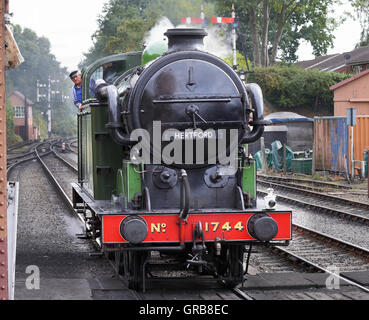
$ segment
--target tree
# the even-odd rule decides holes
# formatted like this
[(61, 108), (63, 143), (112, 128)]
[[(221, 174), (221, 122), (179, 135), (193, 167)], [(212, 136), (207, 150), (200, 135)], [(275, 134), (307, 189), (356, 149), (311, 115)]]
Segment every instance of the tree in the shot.
[[(277, 58), (278, 51), (282, 49), (282, 56), (291, 61), (296, 60), (296, 52), (298, 45), (300, 39), (307, 39), (312, 45), (314, 50), (314, 54), (319, 55), (325, 54), (329, 46), (333, 45), (333, 31), (336, 25), (336, 21), (327, 17), (329, 8), (333, 4), (333, 0), (254, 0), (247, 1), (238, 0), (215, 0), (217, 3), (217, 8), (223, 13), (229, 13), (233, 2), (235, 4), (237, 15), (240, 20), (240, 25), (244, 25), (243, 30), (248, 29), (244, 33), (247, 39), (239, 39), (252, 46), (252, 55), (255, 65), (260, 66), (267, 66), (275, 63)], [(287, 45), (292, 42), (292, 46)]]
[(248, 75), (248, 81), (258, 83), (261, 87), (266, 100), (279, 108), (287, 110), (297, 110), (301, 108), (311, 109), (314, 113), (324, 111), (323, 113), (328, 113), (333, 114), (333, 93), (330, 89), (331, 86), (340, 82), (352, 76), (353, 75), (331, 72), (321, 71), (314, 69), (308, 70), (293, 66), (285, 66), (276, 65), (268, 67), (256, 67), (255, 72)]
[(131, 1), (125, 0), (111, 0), (104, 5), (102, 13), (98, 18), (98, 30), (94, 33), (92, 37), (94, 44), (85, 55), (86, 58), (81, 62), (80, 67), (88, 65), (101, 57), (120, 52), (131, 51), (139, 51), (142, 46), (141, 41), (145, 32), (152, 26), (151, 17), (145, 16), (145, 10), (152, 0), (136, 0), (134, 7)]
[(200, 18), (201, 6), (203, 6), (204, 12), (208, 18), (209, 17), (216, 14), (214, 1), (210, 0), (175, 0), (177, 1), (169, 0), (157, 0), (152, 2), (152, 9), (157, 12), (161, 13), (162, 16), (165, 16), (176, 26), (180, 24), (180, 18), (185, 17)]
[(355, 11), (356, 15), (359, 19), (362, 31), (361, 32), (361, 40), (357, 47), (369, 45), (369, 0), (351, 0), (351, 3)]
[(102, 14), (98, 17), (98, 29), (93, 36), (94, 44), (85, 55), (85, 59), (81, 62), (80, 67), (88, 65), (98, 59), (108, 55), (124, 52), (135, 51), (142, 51), (144, 44), (144, 40), (150, 30), (162, 17), (166, 17), (175, 25), (180, 24), (180, 17), (200, 17), (201, 5), (204, 4), (204, 8), (208, 15), (215, 13), (214, 6), (211, 2), (202, 0), (137, 0), (133, 6), (132, 1), (122, 0), (110, 0), (104, 7)]
[[(67, 78), (67, 72), (66, 68), (61, 68), (60, 63), (50, 51), (51, 46), (49, 40), (44, 37), (38, 37), (36, 33), (30, 29), (26, 28), (23, 29), (20, 25), (15, 25), (13, 34), (21, 52), (25, 60), (18, 68), (6, 71), (6, 81), (7, 93), (9, 94), (14, 90), (18, 90), (35, 103), (33, 107), (34, 111), (33, 114), (40, 116), (43, 112), (46, 120), (47, 103), (44, 98), (40, 103), (36, 103), (37, 99), (37, 80), (47, 84), (49, 76), (54, 80), (59, 80), (58, 90), (64, 95), (70, 95), (70, 90), (71, 84), (69, 78)], [(60, 101), (53, 101), (52, 106), (52, 112), (58, 115), (54, 118), (60, 120), (64, 119), (76, 132), (75, 123), (75, 116), (76, 112), (73, 108), (74, 106), (70, 100), (64, 102)], [(63, 134), (62, 130), (52, 130), (56, 134)], [(42, 124), (38, 123), (42, 129), (46, 127)], [(41, 121), (40, 117), (34, 120)]]

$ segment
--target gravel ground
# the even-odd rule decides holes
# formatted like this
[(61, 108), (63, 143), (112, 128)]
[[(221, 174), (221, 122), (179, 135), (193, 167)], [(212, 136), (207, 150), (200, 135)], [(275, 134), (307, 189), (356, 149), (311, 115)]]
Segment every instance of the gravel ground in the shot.
[[(328, 182), (352, 188), (352, 190), (348, 190), (338, 189), (334, 190), (330, 189), (327, 189), (327, 194), (334, 195), (347, 199), (361, 202), (369, 204), (368, 187), (368, 179), (362, 180), (355, 178), (354, 182), (349, 183), (346, 179), (340, 176), (330, 174), (318, 173), (316, 175), (316, 181)], [(283, 177), (290, 178), (307, 179), (311, 180), (313, 177), (306, 175), (293, 174), (289, 173), (285, 175), (278, 173), (271, 173), (271, 172), (267, 174)]]
[(71, 183), (74, 182), (78, 182), (78, 174), (66, 165), (59, 159), (52, 154), (51, 155), (44, 157), (43, 160), (44, 162), (50, 170), (57, 178), (59, 183), (62, 187), (65, 193), (68, 195), (69, 199), (72, 199), (72, 190)]
[(250, 267), (248, 273), (253, 275), (258, 273), (291, 272), (305, 272), (302, 266), (294, 263), (287, 258), (273, 251), (269, 248), (260, 245), (258, 246), (254, 246), (252, 253), (250, 257)]
[[(75, 293), (70, 286), (76, 286), (77, 290), (98, 277), (112, 278), (113, 274), (112, 268), (105, 259), (90, 256), (89, 253), (97, 251), (88, 240), (78, 239), (75, 235), (82, 232), (81, 223), (73, 216), (68, 214), (68, 210), (60, 200), (57, 194), (52, 192), (53, 188), (36, 161), (29, 165), (15, 169), (10, 180), (20, 182), (19, 216), (18, 221), (17, 256), (16, 275), (16, 299), (36, 299), (42, 295), (33, 291), (24, 289), (27, 277), (26, 270), (28, 266), (36, 266), (40, 269), (41, 289), (46, 289), (44, 296), (50, 292), (59, 299), (71, 299)], [(279, 204), (279, 209), (292, 208), (294, 222), (337, 237), (364, 247), (369, 248), (368, 227), (356, 222), (347, 222), (334, 217), (291, 206)], [(258, 249), (259, 253), (251, 261), (259, 272), (288, 272), (294, 269), (290, 266), (285, 266), (282, 258), (274, 257), (265, 257), (264, 249)], [(61, 169), (65, 180), (64, 184), (67, 191), (72, 176), (68, 169)], [(69, 158), (74, 160), (75, 156), (71, 155)], [(86, 292), (90, 290), (87, 284)], [(47, 161), (52, 161), (50, 157)]]
[(65, 152), (67, 153), (60, 153), (59, 155), (66, 159), (66, 160), (77, 168), (78, 164), (78, 162), (77, 155), (73, 153), (69, 153)]
[[(50, 288), (45, 288), (41, 283), (50, 283), (50, 279), (74, 279), (71, 283), (83, 283), (98, 276), (113, 276), (113, 271), (106, 259), (95, 257), (90, 257), (89, 253), (97, 252), (89, 240), (78, 239), (76, 234), (83, 232), (81, 224), (74, 216), (70, 215), (68, 210), (55, 192), (37, 161), (25, 167), (20, 167), (13, 172), (10, 180), (20, 182), (20, 191), (18, 221), (17, 255), (16, 270), (16, 299), (31, 299), (41, 296), (40, 292), (29, 290), (24, 290), (25, 279), (29, 276), (26, 272), (27, 267), (33, 265), (38, 267), (40, 271), (41, 289), (50, 290)], [(52, 290), (59, 298), (68, 299), (72, 296), (61, 296), (57, 294), (59, 287)]]

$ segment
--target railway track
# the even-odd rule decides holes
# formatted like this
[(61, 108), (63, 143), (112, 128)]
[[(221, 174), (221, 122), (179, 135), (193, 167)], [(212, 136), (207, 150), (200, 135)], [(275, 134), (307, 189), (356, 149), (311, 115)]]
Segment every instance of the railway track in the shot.
[[(338, 239), (295, 224), (293, 230), (294, 236), (294, 240), (288, 248), (274, 247), (280, 252), (288, 256), (289, 264), (286, 260), (278, 265), (279, 271), (286, 272), (291, 271), (297, 260), (306, 268), (306, 266), (316, 271), (330, 273), (329, 266), (335, 265), (341, 272), (364, 271), (369, 270), (369, 252), (368, 250)], [(350, 283), (351, 285), (369, 293), (369, 289), (361, 286), (360, 284), (350, 280), (344, 276), (339, 276), (343, 280)], [(239, 289), (235, 289), (234, 293), (238, 296), (247, 299), (253, 299), (246, 293)], [(147, 299), (144, 293), (140, 298)], [(274, 272), (277, 264), (274, 262)], [(304, 267), (299, 267), (300, 271)], [(114, 263), (111, 264), (115, 268)]]
[(73, 164), (69, 161), (59, 155), (56, 151), (56, 147), (60, 144), (62, 140), (58, 139), (57, 140), (53, 140), (41, 142), (37, 142), (36, 144), (28, 143), (22, 145), (22, 147), (27, 146), (31, 144), (32, 146), (26, 150), (20, 153), (13, 155), (8, 154), (7, 159), (7, 174), (9, 175), (12, 170), (17, 166), (25, 163), (31, 161), (35, 160), (39, 158), (42, 158), (52, 153), (62, 161), (69, 165), (73, 169), (77, 170)]
[(291, 184), (303, 188), (314, 190), (325, 190), (329, 189), (334, 190), (354, 190), (353, 186), (349, 186), (336, 183), (332, 182), (315, 180), (309, 179), (304, 179), (292, 177), (273, 176), (269, 175), (263, 174), (258, 173), (257, 176), (259, 180), (266, 180), (272, 182), (282, 183), (285, 185)]
[[(153, 286), (147, 293), (138, 293), (125, 288), (118, 292), (105, 289), (93, 289), (96, 298), (103, 297), (108, 294), (113, 296), (118, 294), (118, 297), (129, 294), (129, 299), (145, 300), (152, 299), (157, 300), (182, 299), (189, 300), (193, 299), (198, 300), (212, 300), (216, 299), (223, 300), (250, 300), (255, 299), (241, 288), (237, 288), (233, 290), (205, 285), (202, 289), (193, 289), (197, 284), (197, 280), (192, 280), (187, 279), (182, 283), (188, 283), (188, 286), (181, 287), (178, 281), (173, 279), (162, 283), (154, 280)], [(289, 266), (281, 264), (280, 272), (287, 272), (293, 270), (292, 265), (296, 265), (297, 260), (301, 266), (296, 269), (303, 269), (300, 267), (309, 265), (315, 271), (326, 272), (324, 263), (311, 259), (306, 255), (302, 255), (301, 252), (312, 250), (311, 248), (315, 248), (315, 252), (322, 251), (327, 242), (331, 243), (334, 240), (322, 240), (320, 235), (309, 236), (308, 241), (306, 235), (312, 231), (301, 231), (298, 226), (294, 226), (294, 240), (290, 248), (281, 248), (277, 247), (273, 250), (267, 248), (265, 256), (273, 254), (278, 255), (280, 261), (289, 261)], [(39, 161), (43, 166), (48, 176), (52, 177), (53, 182), (59, 191), (59, 195), (63, 197), (63, 200), (67, 205), (71, 213), (75, 214), (75, 210), (72, 207), (71, 201), (59, 176), (65, 176), (65, 170), (76, 173), (75, 167), (62, 159), (65, 154), (60, 155), (57, 151), (59, 149), (58, 142), (50, 143), (50, 149), (45, 152), (41, 146), (36, 150), (39, 156)], [(362, 252), (361, 248), (348, 247), (348, 244), (339, 244), (331, 246), (336, 249), (332, 249), (331, 254), (335, 256), (343, 255), (342, 250), (345, 250), (345, 258), (348, 264), (353, 261), (358, 264), (363, 264), (363, 259), (367, 259), (367, 252), (353, 255), (353, 252)], [(313, 244), (312, 239), (320, 239), (321, 248), (317, 244)], [(352, 270), (341, 264), (340, 267), (344, 272)], [(80, 224), (84, 224), (83, 217), (79, 216)], [(45, 157), (44, 154), (50, 155), (50, 151), (54, 156)], [(108, 261), (114, 269), (114, 263), (110, 260)], [(362, 289), (353, 282), (352, 286)], [(68, 169), (62, 169), (59, 167), (68, 166)], [(57, 162), (60, 163), (56, 166), (53, 165)], [(344, 278), (341, 280), (350, 281)], [(59, 158), (55, 162), (55, 157)], [(354, 256), (356, 260), (352, 260)], [(169, 281), (169, 287), (167, 286)]]
[(357, 281), (351, 279), (347, 274), (350, 272), (369, 271), (369, 250), (354, 245), (332, 237), (301, 226), (293, 225), (295, 238), (288, 248), (275, 246), (275, 249), (295, 260), (310, 267), (310, 268), (315, 269), (319, 272), (327, 273), (369, 294), (369, 288), (362, 285)]
[[(339, 270), (340, 274), (335, 276), (368, 293), (369, 289), (354, 281), (345, 275), (349, 272), (369, 271), (369, 250), (364, 248), (328, 235), (297, 224), (293, 222), (293, 240), (288, 247), (273, 247), (275, 251), (286, 256), (290, 260), (300, 263), (307, 266), (312, 270), (332, 274), (331, 268)], [(277, 200), (284, 201), (311, 209), (322, 211), (326, 213), (334, 214), (348, 219), (367, 223), (369, 220), (369, 205), (365, 203), (344, 199), (317, 192), (315, 186), (311, 185), (316, 190), (310, 191), (309, 187), (289, 183), (293, 179), (285, 178), (280, 178), (261, 176), (258, 182), (258, 194), (263, 196), (267, 194), (267, 188), (271, 187), (276, 190)], [(319, 188), (332, 188), (332, 184), (319, 183)]]
[[(56, 162), (43, 160), (42, 157), (37, 148), (36, 148), (35, 152), (39, 162), (51, 181), (54, 185), (60, 196), (64, 201), (73, 214), (76, 214), (73, 205), (71, 198), (71, 191), (70, 185), (71, 179), (65, 181), (64, 171), (60, 172), (60, 168)], [(50, 150), (47, 154), (53, 154), (55, 159), (74, 173), (74, 181), (77, 177), (77, 168), (76, 168), (57, 153), (55, 150), (56, 145), (59, 141), (50, 144)], [(84, 220), (82, 215), (78, 214), (77, 216), (84, 225)]]
[(78, 154), (78, 145), (76, 145), (78, 142), (78, 140), (76, 139), (74, 140), (70, 142), (69, 142), (67, 146), (70, 151), (71, 152), (75, 154)]
[(36, 148), (42, 149), (40, 153), (41, 157), (45, 156), (51, 153), (51, 150), (49, 150), (51, 142), (40, 142), (30, 148), (22, 153), (16, 155), (10, 156), (8, 154), (7, 161), (7, 175), (9, 176), (10, 172), (17, 166), (30, 161), (37, 159), (36, 152)]
[(296, 256), (300, 257), (308, 262), (311, 261), (311, 265), (320, 266), (319, 268), (324, 272), (331, 265), (338, 267), (342, 272), (369, 271), (369, 250), (323, 233), (304, 227), (300, 225), (294, 224), (293, 227), (294, 241), (287, 247), (282, 249), (285, 252), (289, 252)]
[[(165, 296), (171, 296), (173, 300), (182, 298), (187, 299), (203, 299), (207, 300), (211, 299), (232, 300), (253, 300), (250, 296), (239, 288), (229, 289), (213, 286), (202, 289), (192, 289), (197, 286), (197, 280), (192, 280), (193, 282), (188, 288), (184, 288), (183, 292), (178, 291), (178, 283), (179, 279), (175, 279), (173, 286), (174, 290), (165, 290)], [(43, 160), (37, 149), (36, 152), (38, 159), (46, 173), (58, 191), (60, 198), (61, 196), (71, 212), (71, 213), (76, 214), (70, 196), (64, 186), (70, 184), (63, 182), (60, 176), (65, 176), (65, 171), (55, 164), (55, 159), (68, 168), (76, 177), (77, 169), (61, 155), (55, 150), (59, 148), (60, 142), (51, 143), (50, 149), (54, 157), (49, 159), (45, 158)], [(137, 300), (158, 299), (163, 299), (163, 285), (159, 283), (154, 286), (149, 292), (143, 293), (136, 292), (128, 289)], [(117, 273), (114, 261), (107, 259), (116, 273)], [(79, 214), (78, 217), (81, 223), (85, 226), (83, 216)], [(186, 278), (186, 282), (190, 281)], [(166, 279), (164, 283), (168, 283)]]
[[(369, 270), (369, 250), (323, 233), (319, 232), (297, 224), (293, 224), (293, 240), (288, 247), (269, 246), (256, 249), (256, 252), (260, 251), (262, 256), (258, 258), (262, 261), (264, 269), (261, 272), (281, 272), (300, 271), (307, 266), (310, 271), (314, 269), (319, 272), (327, 270), (328, 267), (333, 265), (341, 270), (341, 272), (357, 272)], [(271, 251), (277, 253), (282, 252), (285, 259), (277, 259), (271, 255)], [(296, 259), (302, 264), (299, 268), (294, 270), (289, 263), (292, 261), (296, 268)], [(318, 268), (315, 266), (321, 266)], [(276, 248), (279, 250), (274, 250)]]
[(263, 179), (258, 181), (258, 194), (263, 196), (267, 194), (267, 189), (272, 188), (276, 191), (277, 199), (286, 202), (309, 208), (316, 209), (320, 211), (361, 222), (369, 223), (369, 203), (354, 201), (346, 199), (336, 196), (328, 195), (322, 192), (310, 191), (298, 186), (285, 185), (280, 183), (271, 182)]
[(12, 146), (12, 147), (7, 148), (7, 153), (9, 154), (15, 151), (15, 150), (22, 149), (25, 147), (32, 145), (36, 143), (37, 145), (38, 141), (26, 141), (28, 142), (23, 142)]

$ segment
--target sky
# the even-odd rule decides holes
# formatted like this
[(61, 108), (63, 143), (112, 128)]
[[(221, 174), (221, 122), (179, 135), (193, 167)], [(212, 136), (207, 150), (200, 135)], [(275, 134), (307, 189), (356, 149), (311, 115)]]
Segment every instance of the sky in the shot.
[(76, 70), (80, 61), (83, 59), (83, 53), (86, 53), (93, 43), (91, 37), (97, 29), (97, 17), (102, 12), (103, 4), (109, 1), (101, 0), (64, 0), (60, 1), (52, 0), (9, 0), (9, 9), (13, 14), (12, 22), (31, 29), (36, 32), (39, 37), (44, 36), (49, 39), (51, 46), (51, 53), (55, 55), (57, 60), (70, 71)]
[[(39, 37), (44, 36), (48, 38), (51, 43), (51, 51), (59, 62), (70, 71), (77, 69), (78, 64), (83, 58), (83, 53), (86, 53), (93, 43), (91, 37), (97, 29), (97, 19), (102, 10), (104, 3), (110, 2), (107, 0), (65, 0), (61, 1), (51, 0), (10, 0), (10, 10), (13, 14), (13, 18), (12, 22), (31, 29), (36, 32)], [(355, 45), (360, 40), (360, 27), (359, 22), (349, 19), (335, 31), (334, 49), (329, 49), (328, 54), (335, 53), (341, 53), (353, 50)], [(313, 59), (312, 50), (309, 44), (302, 43), (298, 51), (299, 60), (306, 60)], [(347, 0), (343, 0), (344, 5), (337, 5), (334, 9), (334, 14), (340, 14), (347, 10), (351, 10)]]

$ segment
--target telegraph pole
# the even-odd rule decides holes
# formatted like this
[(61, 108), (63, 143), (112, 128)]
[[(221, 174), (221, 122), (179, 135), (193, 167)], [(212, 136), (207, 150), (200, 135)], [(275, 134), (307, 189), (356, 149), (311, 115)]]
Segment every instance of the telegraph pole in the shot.
[(47, 113), (48, 119), (48, 137), (50, 140), (51, 136), (51, 79), (49, 75), (48, 82), (48, 95), (47, 93), (48, 99), (48, 109)]
[(7, 232), (7, 186), (6, 163), (6, 113), (5, 90), (5, 40), (4, 35), (5, 23), (4, 14), (9, 12), (9, 0), (0, 0), (0, 68), (0, 300), (6, 300), (9, 298), (8, 279), (8, 267)]
[(202, 28), (204, 28), (205, 30), (206, 26), (205, 17), (204, 8), (203, 4), (201, 4), (201, 15), (200, 15), (202, 22)]
[(28, 124), (29, 120), (28, 122), (29, 116), (28, 118), (28, 113), (27, 98), (25, 92), (24, 94), (24, 100), (25, 116), (25, 141), (29, 141), (29, 128)]
[[(58, 94), (61, 92), (57, 91), (52, 91), (51, 86), (51, 85), (55, 83), (59, 83), (59, 80), (52, 80), (50, 76), (48, 78), (48, 84), (41, 84), (39, 80), (37, 80), (37, 102), (40, 102), (40, 98), (43, 97), (47, 97), (47, 107), (48, 127), (48, 138), (51, 138), (52, 131), (51, 122), (52, 118), (51, 109), (51, 98), (52, 94)], [(40, 94), (40, 88), (47, 88), (47, 95), (44, 95)]]
[(37, 80), (37, 102), (40, 102), (40, 98), (45, 98), (48, 96), (40, 94), (40, 88), (46, 88), (46, 84), (40, 84), (39, 80)]
[(237, 67), (237, 51), (236, 42), (237, 36), (236, 32), (235, 19), (236, 18), (235, 7), (233, 3), (232, 6), (232, 17), (234, 21), (233, 24), (232, 36), (233, 48), (233, 66), (235, 70)]

